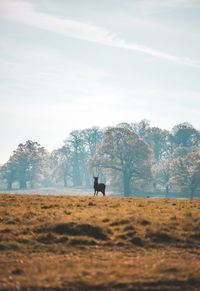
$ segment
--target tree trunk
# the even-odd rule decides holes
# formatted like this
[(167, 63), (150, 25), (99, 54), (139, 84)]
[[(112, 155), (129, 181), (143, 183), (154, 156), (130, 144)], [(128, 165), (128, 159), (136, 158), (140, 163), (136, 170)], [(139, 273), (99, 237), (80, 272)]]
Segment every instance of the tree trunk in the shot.
[(35, 186), (34, 183), (37, 179), (36, 178), (36, 169), (34, 168), (33, 167), (30, 173), (30, 179), (29, 177), (30, 181), (30, 188), (33, 189), (34, 189)]
[(123, 183), (124, 195), (125, 197), (129, 197), (130, 193), (130, 179), (127, 173), (126, 172), (125, 170), (123, 173)]
[(153, 184), (153, 188), (155, 193), (157, 190), (157, 184), (154, 180)]
[(73, 166), (73, 182), (74, 186), (80, 186), (82, 185), (81, 181), (80, 170), (79, 163), (78, 159), (77, 154), (75, 154)]
[(20, 189), (26, 189), (27, 188), (26, 181), (24, 180), (20, 180)]
[(195, 190), (192, 186), (191, 191), (191, 198), (192, 200), (194, 196), (194, 192)]
[(8, 180), (7, 189), (8, 190), (12, 190), (12, 180)]
[(64, 187), (65, 187), (69, 186), (67, 184), (67, 175), (64, 174), (64, 178), (63, 176), (64, 180), (63, 178), (64, 182)]
[(34, 189), (34, 184), (32, 178), (30, 181), (30, 188), (33, 189)]
[(91, 186), (91, 182), (89, 181), (91, 181), (91, 177), (86, 167), (85, 168), (84, 174), (85, 178), (85, 185), (86, 187), (90, 187)]

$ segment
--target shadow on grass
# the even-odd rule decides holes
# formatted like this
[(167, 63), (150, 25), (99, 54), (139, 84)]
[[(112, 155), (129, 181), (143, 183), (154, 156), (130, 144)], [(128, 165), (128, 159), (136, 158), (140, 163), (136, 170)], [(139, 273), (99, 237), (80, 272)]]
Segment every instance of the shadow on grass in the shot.
[(184, 280), (161, 280), (148, 282), (148, 281), (141, 282), (119, 283), (121, 282), (116, 283), (112, 282), (108, 284), (104, 285), (105, 284), (88, 284), (85, 282), (80, 281), (73, 284), (74, 283), (64, 283), (62, 288), (58, 290), (61, 290), (59, 291), (66, 290), (70, 290), (95, 291), (93, 290), (106, 291), (122, 290), (124, 291), (128, 290), (139, 291), (157, 291), (155, 290), (164, 291), (182, 291), (195, 290), (199, 290), (200, 283), (199, 279), (190, 278), (192, 279)]
[(169, 235), (169, 234), (161, 232), (150, 232), (146, 234), (146, 238), (148, 238), (152, 240), (153, 242), (162, 243), (168, 243), (173, 241), (176, 240), (176, 239)]
[(38, 233), (50, 231), (53, 232), (57, 234), (64, 235), (64, 234), (68, 235), (77, 236), (85, 236), (92, 237), (96, 239), (104, 240), (108, 240), (109, 239), (107, 234), (105, 230), (98, 226), (94, 226), (89, 224), (77, 224), (73, 222), (68, 222), (70, 223), (60, 223), (50, 228), (45, 228), (39, 229), (35, 232), (40, 232)]

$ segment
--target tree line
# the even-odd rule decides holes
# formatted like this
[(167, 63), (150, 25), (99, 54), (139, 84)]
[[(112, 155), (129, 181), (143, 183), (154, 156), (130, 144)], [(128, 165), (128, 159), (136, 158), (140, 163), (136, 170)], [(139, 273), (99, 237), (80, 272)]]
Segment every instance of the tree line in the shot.
[(94, 175), (99, 175), (101, 182), (106, 182), (112, 190), (123, 192), (124, 196), (128, 196), (132, 193), (141, 192), (162, 192), (169, 193), (176, 192), (189, 193), (192, 198), (195, 193), (200, 193), (200, 131), (194, 128), (191, 124), (187, 122), (175, 125), (171, 131), (164, 130), (157, 127), (151, 127), (149, 121), (144, 119), (137, 123), (120, 123), (115, 126), (102, 129), (98, 127), (94, 127), (82, 130), (75, 130), (71, 132), (64, 142), (63, 146), (50, 153), (38, 143), (30, 140), (23, 144), (19, 144), (17, 148), (10, 157), (7, 163), (0, 167), (0, 187), (10, 190), (15, 186), (21, 189), (56, 186), (73, 187), (91, 187), (92, 179)]

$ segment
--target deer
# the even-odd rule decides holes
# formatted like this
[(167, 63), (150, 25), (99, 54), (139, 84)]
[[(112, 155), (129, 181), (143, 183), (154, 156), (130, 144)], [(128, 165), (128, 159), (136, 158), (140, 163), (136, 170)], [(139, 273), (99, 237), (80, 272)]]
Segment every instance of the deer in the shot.
[(98, 178), (100, 177), (93, 177), (94, 179), (94, 196), (97, 196), (98, 194), (98, 192), (102, 192), (103, 196), (105, 196), (105, 191), (106, 185), (103, 183), (98, 183)]

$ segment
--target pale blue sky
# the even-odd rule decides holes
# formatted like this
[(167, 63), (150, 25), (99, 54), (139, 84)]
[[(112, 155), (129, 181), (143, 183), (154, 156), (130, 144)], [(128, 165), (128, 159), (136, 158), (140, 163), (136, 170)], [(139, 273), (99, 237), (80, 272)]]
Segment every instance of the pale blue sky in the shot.
[(156, 126), (170, 130), (176, 124), (187, 121), (193, 124), (198, 130), (200, 127), (200, 0), (65, 0), (0, 0), (0, 32), (1, 36), (0, 49), (0, 134), (1, 143), (0, 163), (7, 162), (9, 156), (19, 143), (31, 139), (38, 142), (50, 151), (61, 146), (71, 130), (87, 128), (97, 125), (101, 127), (115, 125), (121, 122), (137, 122), (144, 118), (149, 120), (152, 126)]

